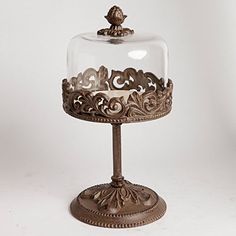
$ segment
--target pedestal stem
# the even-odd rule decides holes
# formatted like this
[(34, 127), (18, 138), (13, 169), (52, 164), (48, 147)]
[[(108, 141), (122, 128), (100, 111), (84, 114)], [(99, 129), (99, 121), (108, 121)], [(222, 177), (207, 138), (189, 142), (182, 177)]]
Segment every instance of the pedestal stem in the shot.
[(111, 177), (112, 181), (111, 185), (112, 184), (115, 187), (119, 187), (123, 186), (123, 182), (124, 178), (122, 175), (122, 171), (121, 156), (121, 124), (112, 124), (113, 145), (113, 176)]
[(82, 192), (75, 198), (71, 204), (71, 211), (74, 217), (75, 217), (79, 220), (88, 224), (104, 227), (115, 228), (123, 228), (134, 227), (150, 223), (162, 217), (166, 210), (166, 202), (152, 190), (144, 186), (133, 184), (128, 181), (125, 181), (122, 175), (121, 160), (121, 124), (112, 124), (113, 146), (113, 171), (112, 182), (108, 184), (102, 184), (91, 187)]

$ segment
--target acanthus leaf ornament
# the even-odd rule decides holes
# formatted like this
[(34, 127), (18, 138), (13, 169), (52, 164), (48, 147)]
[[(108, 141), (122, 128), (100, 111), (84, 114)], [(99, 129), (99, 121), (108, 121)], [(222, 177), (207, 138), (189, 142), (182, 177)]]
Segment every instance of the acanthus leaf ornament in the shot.
[(95, 202), (99, 211), (103, 211), (107, 213), (119, 213), (124, 206), (128, 203), (129, 204), (130, 202), (135, 205), (137, 205), (150, 206), (154, 200), (153, 195), (145, 191), (145, 189), (130, 183), (129, 181), (124, 180), (123, 186), (121, 187), (114, 187), (110, 184), (106, 184), (101, 186), (96, 186), (92, 188), (88, 189), (83, 192), (82, 193), (80, 197), (84, 199), (90, 199), (94, 202)]

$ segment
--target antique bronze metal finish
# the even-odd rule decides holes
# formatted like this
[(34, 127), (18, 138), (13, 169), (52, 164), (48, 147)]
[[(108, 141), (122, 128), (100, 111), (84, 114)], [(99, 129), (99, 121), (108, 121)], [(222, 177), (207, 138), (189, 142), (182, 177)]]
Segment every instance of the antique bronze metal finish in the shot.
[(113, 176), (111, 177), (112, 181), (111, 185), (114, 187), (122, 187), (124, 183), (124, 177), (122, 176), (122, 172), (121, 153), (121, 124), (114, 124), (112, 125), (113, 141)]
[(121, 124), (112, 124), (113, 142), (113, 171), (112, 182), (109, 184), (104, 184), (91, 187), (81, 192), (77, 198), (75, 198), (71, 204), (71, 212), (74, 217), (81, 221), (92, 225), (111, 228), (123, 228), (134, 227), (150, 223), (162, 217), (166, 210), (166, 204), (162, 198), (157, 195), (154, 191), (146, 187), (139, 185), (135, 185), (123, 179), (121, 168)]
[(102, 29), (97, 32), (98, 35), (102, 35), (106, 36), (108, 35), (114, 37), (121, 37), (129, 35), (134, 33), (134, 31), (128, 28), (123, 28), (121, 24), (122, 24), (127, 16), (123, 14), (123, 13), (122, 9), (117, 6), (113, 6), (105, 17), (111, 25), (110, 28), (108, 28)]
[[(94, 68), (89, 68), (84, 72), (77, 75), (69, 80), (64, 79), (62, 84), (63, 94), (63, 108), (67, 113), (76, 118), (91, 121), (108, 123), (112, 123), (113, 149), (113, 174), (111, 183), (94, 186), (83, 191), (71, 204), (71, 213), (79, 220), (89, 224), (103, 227), (120, 228), (134, 227), (150, 223), (162, 217), (166, 210), (166, 205), (163, 199), (158, 196), (154, 191), (146, 187), (139, 185), (135, 185), (124, 179), (122, 175), (121, 148), (121, 123), (136, 122), (155, 119), (159, 118), (171, 112), (173, 83), (169, 79), (166, 86), (164, 80), (157, 78), (152, 72), (145, 72), (132, 68), (128, 68), (123, 71), (112, 70), (110, 76), (108, 76), (108, 69), (102, 65), (97, 72)], [(121, 91), (121, 95), (114, 95), (108, 93)]]
[(144, 186), (131, 184), (127, 181), (124, 181), (124, 187), (114, 187), (110, 184), (97, 185), (89, 188), (80, 193), (78, 197), (73, 200), (71, 204), (71, 212), (74, 217), (83, 222), (91, 225), (110, 228), (126, 228), (135, 227), (151, 223), (161, 218), (165, 214), (166, 208), (166, 202), (152, 190)]
[[(69, 81), (65, 78), (62, 83), (63, 93), (63, 107), (65, 111), (73, 117), (89, 121), (98, 122), (117, 124), (124, 123), (137, 122), (156, 119), (166, 115), (171, 111), (172, 103), (172, 96), (173, 84), (171, 80), (165, 85), (164, 80), (156, 77), (153, 73), (149, 72), (138, 71), (133, 68), (128, 68), (123, 71), (118, 71), (112, 70), (110, 78), (108, 75), (108, 70), (103, 66), (101, 66), (98, 71), (92, 68), (87, 69), (84, 73), (79, 73), (78, 77), (74, 77)], [(109, 97), (105, 91), (122, 90), (128, 92), (129, 94), (127, 101), (121, 96)]]
[[(149, 188), (141, 185), (133, 184), (125, 179), (122, 175), (121, 142), (121, 125), (125, 123), (138, 122), (157, 119), (166, 115), (171, 111), (172, 105), (172, 98), (173, 84), (170, 79), (166, 84), (163, 78), (159, 78), (151, 72), (145, 72), (142, 70), (129, 67), (122, 71), (114, 69), (110, 71), (104, 66), (101, 65), (99, 69), (89, 68), (80, 72), (77, 76), (63, 80), (62, 85), (63, 107), (65, 112), (74, 117), (80, 119), (95, 122), (110, 123), (112, 127), (113, 155), (113, 173), (110, 183), (102, 184), (90, 187), (80, 193), (71, 203), (70, 208), (72, 215), (77, 219), (88, 224), (102, 227), (113, 228), (126, 228), (139, 226), (147, 224), (157, 220), (165, 214), (166, 210), (166, 203), (156, 192)], [(123, 28), (122, 25), (126, 17), (120, 7), (113, 6), (105, 17), (111, 25), (110, 27), (97, 31), (97, 35), (102, 35), (96, 37), (109, 44), (122, 44), (127, 40), (124, 36), (132, 35), (134, 31), (128, 28)], [(72, 60), (72, 64), (73, 74), (77, 65), (77, 61)], [(152, 46), (145, 41), (145, 46)], [(131, 50), (135, 49), (132, 45)], [(121, 65), (116, 65), (123, 67), (122, 62)], [(112, 55), (116, 57), (119, 55)], [(77, 47), (75, 53), (77, 53)], [(146, 58), (144, 62), (146, 64)]]

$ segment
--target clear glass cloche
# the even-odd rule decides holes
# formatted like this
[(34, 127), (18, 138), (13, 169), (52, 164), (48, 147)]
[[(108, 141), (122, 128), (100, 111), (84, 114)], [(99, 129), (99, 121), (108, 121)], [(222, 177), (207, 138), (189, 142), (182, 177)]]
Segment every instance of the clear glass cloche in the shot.
[(72, 38), (68, 46), (67, 61), (68, 72), (66, 82), (64, 82), (65, 93), (67, 88), (71, 92), (77, 92), (77, 96), (70, 105), (73, 105), (74, 111), (68, 112), (75, 117), (88, 120), (113, 123), (139, 121), (158, 118), (167, 114), (171, 109), (172, 82), (168, 78), (168, 49), (164, 40), (160, 37), (151, 33), (147, 33), (143, 34), (128, 28), (123, 28), (121, 25), (126, 17), (118, 6), (113, 6), (105, 17), (111, 25), (109, 28), (102, 29), (97, 32), (91, 33), (82, 33)]

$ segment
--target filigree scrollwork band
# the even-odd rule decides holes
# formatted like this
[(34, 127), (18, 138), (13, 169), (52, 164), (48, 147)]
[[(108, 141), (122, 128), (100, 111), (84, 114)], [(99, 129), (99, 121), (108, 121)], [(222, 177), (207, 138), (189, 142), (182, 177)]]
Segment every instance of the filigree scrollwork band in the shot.
[[(124, 123), (131, 122), (154, 119), (164, 116), (170, 112), (172, 103), (172, 95), (173, 85), (171, 80), (168, 80), (166, 87), (163, 79), (158, 79), (153, 73), (149, 72), (144, 73), (142, 70), (136, 70), (133, 68), (128, 68), (123, 71), (111, 70), (111, 75), (109, 78), (107, 68), (101, 66), (98, 71), (92, 68), (87, 69), (84, 73), (79, 73), (78, 77), (74, 77), (69, 81), (65, 78), (62, 83), (63, 95), (63, 106), (65, 111), (69, 114), (77, 118), (92, 121), (111, 123)], [(120, 91), (121, 93), (117, 95), (111, 92)], [(127, 97), (125, 99), (125, 93)]]

